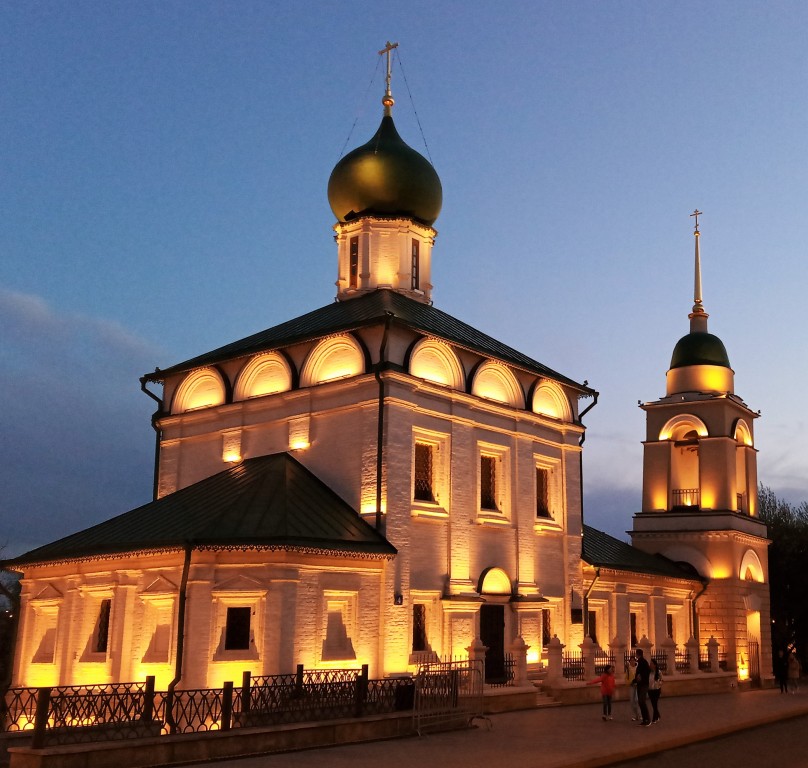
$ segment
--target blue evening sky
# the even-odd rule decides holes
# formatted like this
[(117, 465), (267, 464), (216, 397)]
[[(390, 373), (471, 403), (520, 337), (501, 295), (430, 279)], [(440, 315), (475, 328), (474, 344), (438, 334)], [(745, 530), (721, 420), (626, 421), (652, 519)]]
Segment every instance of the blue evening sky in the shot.
[(151, 499), (154, 437), (149, 421), (154, 403), (139, 391), (138, 377), (332, 302), (337, 268), (325, 183), (350, 134), (348, 149), (365, 142), (379, 125), (383, 84), (377, 53), (388, 39), (401, 43), (393, 77), (396, 126), (411, 146), (431, 156), (445, 189), (433, 267), (435, 305), (601, 393), (599, 404), (585, 418), (585, 518), (619, 536), (639, 509), (644, 418), (636, 402), (661, 397), (673, 345), (687, 331), (693, 291), (692, 210), (701, 209), (704, 304), (736, 370), (736, 392), (763, 417), (756, 424), (760, 480), (790, 501), (808, 500), (808, 442), (802, 388), (807, 379), (808, 277), (808, 5), (804, 0), (761, 2), (519, 2), (246, 2), (90, 2), (72, 1), (0, 4), (0, 394), (3, 404), (0, 449), (0, 544), (8, 557), (144, 503)]

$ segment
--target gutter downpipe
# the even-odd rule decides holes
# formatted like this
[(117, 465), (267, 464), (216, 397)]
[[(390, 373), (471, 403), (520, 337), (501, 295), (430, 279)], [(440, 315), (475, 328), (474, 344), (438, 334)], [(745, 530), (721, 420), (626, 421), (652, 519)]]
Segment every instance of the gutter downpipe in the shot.
[[(581, 518), (582, 534), (583, 536), (584, 514), (584, 506), (583, 501), (584, 497), (583, 476), (583, 453), (582, 449), (579, 453), (579, 484), (580, 482)], [(584, 409), (580, 414), (578, 418), (578, 423), (583, 427), (583, 417), (593, 408), (597, 405), (599, 394), (597, 391), (592, 390), (593, 396), (593, 402)], [(582, 448), (585, 441), (585, 431), (583, 431), (579, 440), (579, 447)]]
[(178, 600), (177, 628), (176, 645), (175, 674), (168, 686), (166, 709), (166, 719), (172, 736), (177, 732), (177, 725), (174, 718), (173, 709), (174, 689), (182, 678), (182, 672), (184, 656), (185, 612), (187, 592), (187, 586), (189, 575), (192, 547), (191, 543), (186, 543), (184, 549), (184, 561)]
[(588, 604), (588, 598), (600, 577), (600, 568), (595, 568), (595, 577), (584, 595), (583, 600), (584, 636), (585, 637), (589, 636), (590, 627), (589, 627)]
[(382, 518), (382, 481), (383, 459), (384, 415), (384, 408), (385, 386), (381, 376), (381, 371), (386, 359), (386, 350), (390, 326), (393, 316), (392, 312), (386, 311), (384, 330), (379, 353), (379, 360), (374, 374), (379, 386), (377, 444), (376, 479), (376, 494), (375, 527), (377, 531), (381, 532)]
[(158, 403), (158, 410), (151, 416), (151, 424), (156, 433), (155, 438), (155, 445), (153, 485), (153, 500), (158, 500), (160, 447), (162, 433), (161, 429), (157, 424), (157, 418), (163, 411), (163, 400), (150, 391), (146, 388), (147, 378), (144, 376), (140, 378), (141, 390)]

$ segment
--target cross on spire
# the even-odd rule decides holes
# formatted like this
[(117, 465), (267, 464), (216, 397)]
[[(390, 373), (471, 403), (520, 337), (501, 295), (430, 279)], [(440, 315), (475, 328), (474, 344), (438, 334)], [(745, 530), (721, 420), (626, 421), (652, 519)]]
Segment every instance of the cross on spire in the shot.
[(394, 105), (394, 100), (391, 91), (391, 54), (393, 50), (397, 48), (399, 44), (387, 41), (385, 46), (382, 50), (378, 51), (379, 55), (386, 55), (387, 59), (386, 66), (386, 87), (384, 96), (382, 102), (385, 108), (385, 115), (390, 115), (392, 106)]
[(696, 208), (692, 214), (690, 214), (690, 217), (695, 217), (695, 233), (699, 233), (698, 224), (698, 216), (703, 215), (703, 212), (702, 212), (697, 209)]

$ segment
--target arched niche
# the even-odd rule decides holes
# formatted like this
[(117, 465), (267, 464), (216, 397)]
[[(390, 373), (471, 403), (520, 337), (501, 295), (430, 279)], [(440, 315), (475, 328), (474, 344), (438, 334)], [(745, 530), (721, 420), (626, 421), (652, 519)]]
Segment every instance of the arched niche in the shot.
[(565, 421), (570, 421), (572, 417), (569, 401), (560, 387), (553, 382), (543, 381), (536, 388), (533, 394), (531, 407), (533, 412)]
[[(702, 420), (691, 414), (680, 414), (670, 419), (663, 427), (660, 432), (659, 440), (672, 440), (676, 441), (686, 439), (690, 437), (708, 437), (708, 429)], [(695, 432), (695, 436), (690, 434)]]
[(482, 364), (476, 371), (472, 385), (472, 394), (481, 397), (507, 404), (519, 408), (524, 408), (524, 399), (522, 391), (513, 373), (503, 365), (492, 361), (488, 361)]
[(511, 581), (508, 575), (502, 568), (496, 567), (488, 567), (481, 574), (478, 583), (478, 593), (490, 595), (512, 595), (512, 586)]
[(660, 553), (670, 560), (679, 563), (684, 563), (688, 564), (694, 568), (697, 574), (704, 577), (710, 578), (714, 576), (712, 563), (701, 551), (686, 545), (673, 545), (666, 548)]
[(739, 579), (747, 581), (764, 582), (764, 571), (761, 563), (757, 555), (753, 550), (749, 549), (745, 553), (742, 560), (739, 573)]
[(273, 394), (290, 390), (292, 385), (292, 372), (290, 366), (283, 356), (276, 352), (272, 352), (258, 355), (250, 360), (244, 367), (237, 378), (234, 397), (235, 400), (244, 400), (249, 398)]
[(735, 423), (734, 432), (734, 439), (740, 444), (752, 447), (753, 443), (751, 431), (746, 421), (742, 419), (738, 419)]
[(178, 388), (173, 399), (171, 413), (178, 413), (221, 405), (225, 402), (225, 384), (219, 372), (213, 368), (203, 368), (189, 373)]
[(465, 378), (463, 369), (456, 355), (449, 345), (437, 340), (424, 338), (416, 344), (411, 355), (409, 367), (411, 375), (436, 383), (448, 386), (454, 389), (463, 390), (465, 386)]
[(306, 387), (325, 382), (357, 375), (364, 372), (364, 355), (357, 341), (347, 334), (322, 340), (310, 353), (303, 366), (301, 373), (301, 386)]

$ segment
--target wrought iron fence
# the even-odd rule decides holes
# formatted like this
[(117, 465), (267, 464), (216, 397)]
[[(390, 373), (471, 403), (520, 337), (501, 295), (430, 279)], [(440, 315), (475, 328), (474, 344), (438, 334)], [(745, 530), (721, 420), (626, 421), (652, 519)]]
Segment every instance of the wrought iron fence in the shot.
[(651, 658), (655, 661), (660, 672), (664, 674), (668, 673), (668, 665), (667, 654), (663, 651), (656, 651), (651, 654)]
[(562, 669), (563, 675), (566, 680), (577, 681), (584, 681), (584, 660), (582, 654), (564, 654), (562, 657)]
[(599, 675), (604, 673), (607, 667), (611, 666), (614, 672), (616, 672), (616, 663), (614, 654), (605, 652), (601, 649), (596, 652), (595, 657), (595, 673)]
[(51, 744), (80, 743), (92, 741), (215, 731), (260, 725), (323, 720), (413, 710), (414, 684), (410, 677), (369, 680), (367, 665), (360, 670), (322, 670), (306, 671), (300, 666), (295, 674), (252, 677), (246, 672), (240, 689), (227, 682), (222, 689), (186, 689), (155, 692), (153, 677), (144, 682), (112, 685), (9, 689), (0, 701), (0, 730), (7, 732), (30, 730), (33, 736), (32, 746), (41, 747)]
[(688, 674), (691, 672), (690, 661), (690, 652), (686, 648), (684, 651), (675, 651), (675, 664), (676, 672), (682, 674)]
[(515, 661), (513, 655), (509, 654), (505, 654), (502, 664), (502, 676), (494, 679), (485, 679), (486, 686), (496, 688), (512, 686), (515, 675)]

